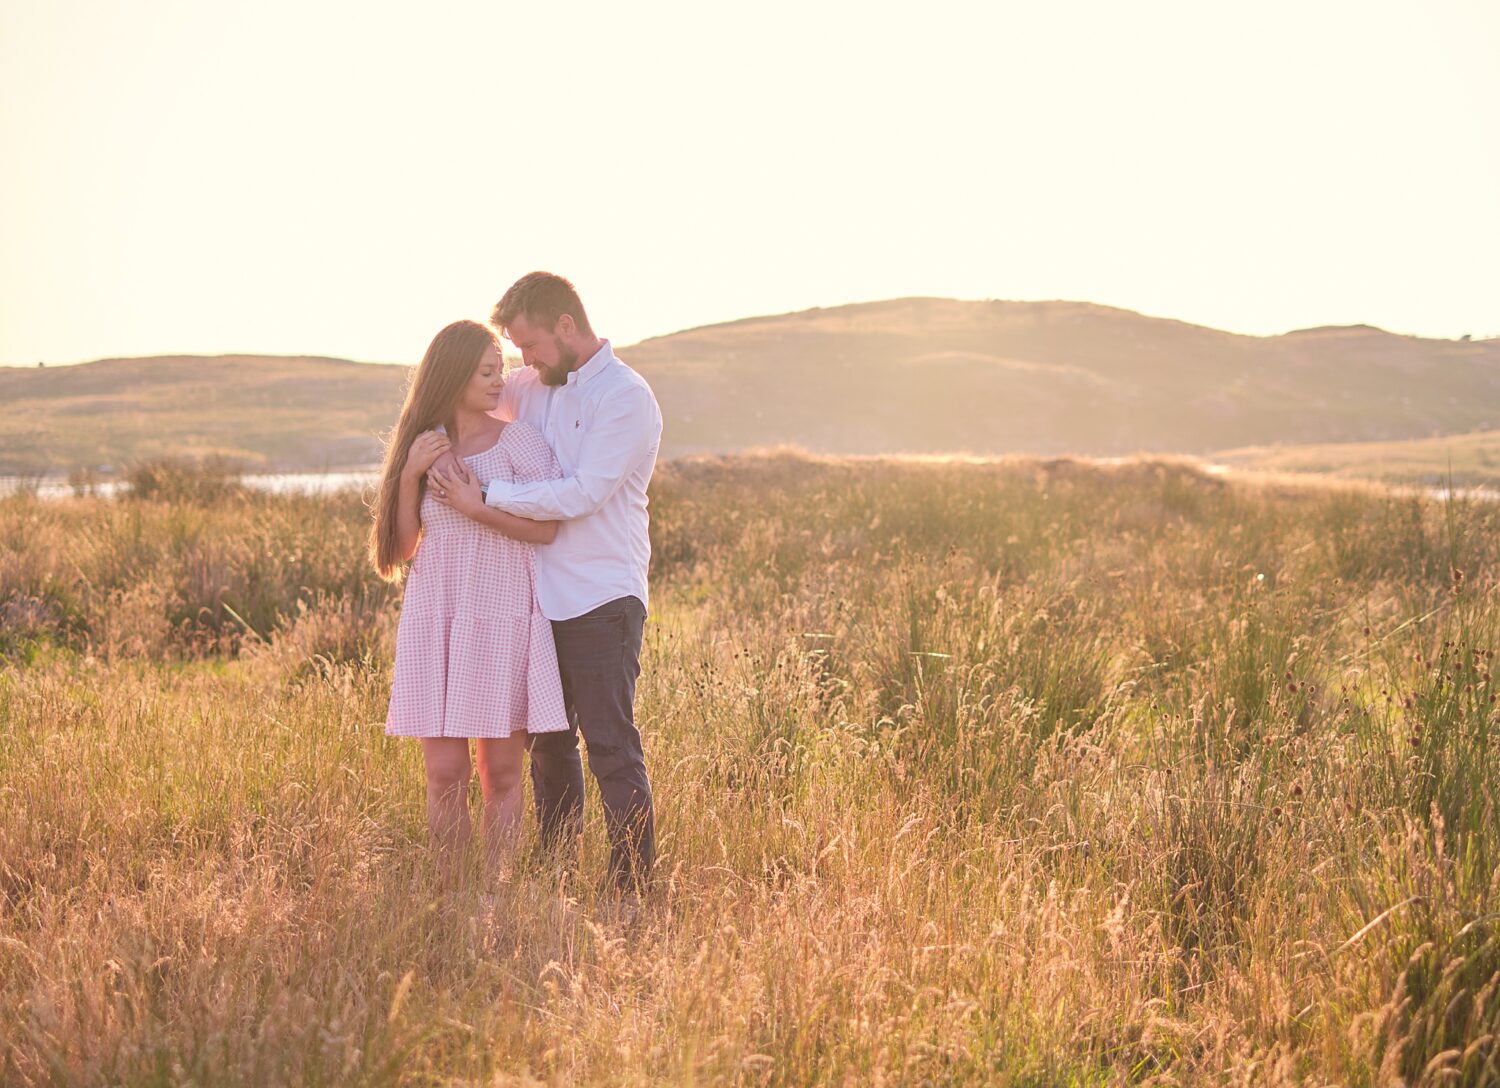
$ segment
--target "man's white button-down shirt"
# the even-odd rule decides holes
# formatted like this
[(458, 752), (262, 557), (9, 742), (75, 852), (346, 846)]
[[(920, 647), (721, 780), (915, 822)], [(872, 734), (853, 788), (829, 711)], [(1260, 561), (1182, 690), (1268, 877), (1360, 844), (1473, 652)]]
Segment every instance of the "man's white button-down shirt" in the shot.
[(648, 605), (647, 576), (650, 554), (647, 488), (658, 455), (663, 417), (647, 381), (617, 358), (606, 339), (595, 356), (569, 374), (565, 386), (546, 386), (531, 367), (509, 374), (496, 415), (504, 419), (524, 421), (540, 431), (558, 459), (564, 476), (558, 480), (529, 483), (488, 481), (487, 504), (532, 520), (561, 521), (554, 543), (536, 547), (536, 589), (541, 612), (550, 620), (572, 619), (619, 597), (635, 596)]

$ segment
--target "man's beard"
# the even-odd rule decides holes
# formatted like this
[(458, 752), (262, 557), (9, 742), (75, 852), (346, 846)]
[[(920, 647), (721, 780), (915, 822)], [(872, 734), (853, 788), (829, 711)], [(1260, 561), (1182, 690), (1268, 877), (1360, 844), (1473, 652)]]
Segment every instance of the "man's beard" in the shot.
[(560, 340), (554, 337), (554, 342), (557, 348), (559, 361), (555, 366), (537, 368), (542, 384), (549, 386), (562, 386), (566, 384), (568, 375), (577, 367), (579, 360), (578, 353), (564, 345)]

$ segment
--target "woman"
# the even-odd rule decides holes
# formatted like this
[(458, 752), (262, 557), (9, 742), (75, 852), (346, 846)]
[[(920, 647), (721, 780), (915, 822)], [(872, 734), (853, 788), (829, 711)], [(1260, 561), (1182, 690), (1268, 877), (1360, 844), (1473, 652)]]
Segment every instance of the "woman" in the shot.
[(376, 504), (370, 551), (380, 576), (395, 581), (410, 561), (397, 636), (393, 685), (386, 734), (420, 737), (425, 761), (429, 826), (442, 855), (451, 860), (470, 838), (467, 792), (470, 775), (470, 738), (476, 738), (485, 838), (498, 866), (511, 854), (521, 818), (523, 751), (527, 734), (568, 729), (551, 628), (535, 603), (533, 545), (552, 542), (558, 526), (489, 511), (484, 526), (426, 492), (425, 473), (449, 449), (480, 479), (531, 481), (559, 476), (558, 464), (539, 432), (524, 423), (499, 421), (488, 414), (498, 406), (504, 379), (499, 343), (488, 326), (460, 320), (438, 332), (414, 375), (386, 455)]

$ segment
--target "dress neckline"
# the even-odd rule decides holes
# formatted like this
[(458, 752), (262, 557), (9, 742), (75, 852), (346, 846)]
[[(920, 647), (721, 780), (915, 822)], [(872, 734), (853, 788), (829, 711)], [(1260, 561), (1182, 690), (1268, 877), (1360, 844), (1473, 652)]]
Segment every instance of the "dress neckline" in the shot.
[(466, 455), (461, 455), (461, 459), (466, 461), (470, 459), (480, 457), (494, 451), (504, 440), (514, 421), (509, 421), (501, 430), (499, 436), (496, 441), (492, 446), (478, 452)]

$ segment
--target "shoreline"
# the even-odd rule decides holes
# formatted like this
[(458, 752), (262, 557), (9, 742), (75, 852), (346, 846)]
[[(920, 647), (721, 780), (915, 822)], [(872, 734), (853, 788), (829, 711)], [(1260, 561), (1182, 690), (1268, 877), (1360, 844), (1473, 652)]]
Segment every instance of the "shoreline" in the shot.
[[(1063, 460), (1100, 468), (1117, 468), (1138, 460), (1174, 461), (1192, 466), (1208, 477), (1239, 482), (1297, 486), (1375, 488), (1399, 497), (1418, 497), (1439, 501), (1454, 499), (1487, 503), (1500, 501), (1500, 486), (1458, 486), (1409, 484), (1370, 478), (1354, 478), (1321, 473), (1243, 468), (1188, 454), (1144, 454), (1132, 456), (1035, 455), (1025, 454), (977, 455), (962, 453), (902, 453), (825, 455), (802, 450), (788, 451), (762, 449), (710, 454), (696, 453), (662, 460), (662, 466), (702, 459), (753, 457), (787, 451), (813, 461), (832, 460), (865, 463), (885, 461), (937, 465), (992, 465), (1035, 461), (1039, 463)], [(370, 486), (376, 481), (380, 468), (378, 463), (325, 469), (227, 474), (249, 489), (276, 494), (321, 495)], [(39, 477), (20, 474), (0, 474), (0, 501), (23, 493), (50, 500), (78, 497), (114, 498), (128, 489), (128, 482), (119, 474), (74, 485), (63, 473)]]

